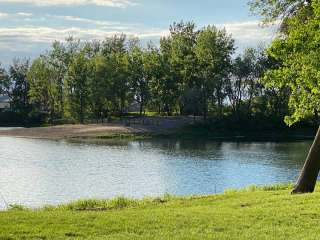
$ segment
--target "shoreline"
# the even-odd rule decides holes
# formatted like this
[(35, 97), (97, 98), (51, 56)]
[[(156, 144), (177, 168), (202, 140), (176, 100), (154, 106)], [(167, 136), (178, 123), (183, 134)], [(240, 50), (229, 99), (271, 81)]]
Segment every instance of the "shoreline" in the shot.
[(319, 200), (320, 192), (318, 187), (314, 194), (291, 195), (290, 191), (293, 185), (279, 185), (260, 187), (254, 186), (238, 190), (228, 190), (221, 194), (198, 196), (189, 196), (183, 197), (166, 195), (156, 198), (146, 198), (142, 200), (138, 200), (121, 197), (108, 200), (99, 199), (81, 200), (57, 206), (47, 206), (37, 209), (29, 209), (19, 205), (12, 205), (9, 210), (0, 212), (0, 239), (120, 239), (220, 239), (258, 239), (280, 239), (317, 239), (318, 227), (315, 221), (319, 215), (318, 210), (320, 206)]
[(153, 129), (143, 126), (138, 125), (130, 127), (120, 124), (76, 124), (74, 125), (59, 125), (46, 127), (16, 128), (11, 129), (6, 127), (2, 130), (0, 126), (0, 137), (10, 137), (32, 139), (57, 140), (86, 141), (92, 141), (97, 140), (101, 141), (106, 140), (141, 140), (160, 139), (183, 140), (193, 140), (232, 141), (239, 142), (244, 141), (296, 141), (313, 140), (314, 137), (312, 129), (284, 130), (269, 130), (257, 132), (253, 131), (238, 132), (227, 130), (213, 131), (209, 131), (198, 126), (186, 125), (182, 125), (178, 127), (172, 127), (167, 129), (161, 126), (155, 129)]
[[(142, 205), (150, 205), (167, 202), (167, 201), (181, 199), (179, 200), (200, 199), (205, 198), (218, 197), (230, 194), (249, 193), (263, 191), (261, 192), (280, 191), (288, 191), (293, 190), (294, 184), (290, 183), (277, 183), (279, 184), (265, 185), (250, 185), (246, 187), (225, 189), (224, 191), (216, 193), (204, 194), (177, 195), (173, 195), (168, 193), (157, 195), (152, 197), (146, 196), (139, 198), (126, 197), (121, 195), (110, 198), (97, 198), (80, 199), (64, 203), (53, 205), (45, 205), (37, 207), (28, 207), (24, 205), (7, 203), (8, 205), (8, 209), (0, 210), (0, 212), (4, 212), (14, 210), (36, 211), (59, 210), (86, 211), (94, 211), (101, 210), (99, 211), (121, 210), (121, 209), (138, 207)], [(120, 206), (116, 203), (120, 201), (127, 202)]]

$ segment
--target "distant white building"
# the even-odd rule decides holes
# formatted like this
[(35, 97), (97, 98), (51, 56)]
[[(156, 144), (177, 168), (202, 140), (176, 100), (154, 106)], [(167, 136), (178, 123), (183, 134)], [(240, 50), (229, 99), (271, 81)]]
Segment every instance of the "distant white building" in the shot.
[(0, 111), (3, 111), (10, 108), (10, 100), (9, 96), (5, 95), (0, 95)]

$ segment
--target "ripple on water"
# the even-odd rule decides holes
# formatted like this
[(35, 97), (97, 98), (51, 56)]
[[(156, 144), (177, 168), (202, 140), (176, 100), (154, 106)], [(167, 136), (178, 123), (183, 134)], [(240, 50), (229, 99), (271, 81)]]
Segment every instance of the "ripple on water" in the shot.
[[(209, 194), (222, 191), (227, 188), (238, 188), (254, 184), (270, 184), (280, 182), (290, 182), (295, 180), (303, 163), (306, 154), (311, 142), (271, 143), (239, 143), (227, 142), (193, 141), (156, 140), (148, 141), (134, 141), (126, 143), (105, 145), (101, 144), (75, 143), (69, 143), (65, 141), (57, 141), (13, 138), (9, 137), (0, 137), (0, 191), (7, 202), (36, 207), (48, 204), (58, 204), (81, 198), (109, 198), (121, 195), (139, 198), (146, 196), (155, 196), (167, 193), (182, 195), (201, 194)], [(0, 209), (4, 201), (0, 196)]]

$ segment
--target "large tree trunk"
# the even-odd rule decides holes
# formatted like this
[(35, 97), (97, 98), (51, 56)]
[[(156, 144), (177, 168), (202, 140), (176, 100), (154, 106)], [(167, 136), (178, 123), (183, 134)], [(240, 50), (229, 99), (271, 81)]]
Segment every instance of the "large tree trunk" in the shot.
[(312, 146), (311, 147), (305, 163), (299, 178), (292, 192), (292, 194), (303, 193), (309, 193), (313, 192), (316, 184), (320, 168), (320, 126), (319, 128), (315, 138)]

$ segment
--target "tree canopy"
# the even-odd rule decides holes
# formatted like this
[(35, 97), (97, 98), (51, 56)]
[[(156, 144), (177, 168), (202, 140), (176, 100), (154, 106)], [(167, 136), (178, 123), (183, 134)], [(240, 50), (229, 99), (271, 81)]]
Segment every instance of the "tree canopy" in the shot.
[(283, 38), (280, 37), (274, 40), (268, 52), (272, 57), (281, 63), (279, 67), (268, 71), (264, 79), (265, 83), (269, 86), (272, 86), (280, 88), (284, 86), (290, 88), (290, 93), (289, 104), (292, 114), (286, 118), (286, 122), (290, 125), (304, 118), (319, 112), (320, 108), (320, 30), (319, 26), (320, 22), (320, 3), (316, 0), (312, 5), (314, 16), (303, 25), (300, 24), (300, 20), (298, 16), (294, 17), (288, 20), (289, 28), (287, 36)]
[(274, 22), (280, 21), (280, 28), (282, 32), (286, 32), (288, 25), (288, 21), (293, 17), (299, 16), (299, 21), (302, 22), (306, 21), (307, 17), (312, 14), (312, 0), (250, 0), (249, 5), (251, 12), (262, 17), (262, 22), (265, 24), (276, 23)]
[[(36, 116), (41, 122), (58, 123), (73, 122), (100, 121), (125, 115), (129, 111), (134, 111), (141, 115), (146, 111), (155, 112), (164, 115), (196, 115), (201, 116), (206, 120), (235, 119), (242, 122), (261, 119), (272, 119), (278, 122), (288, 112), (285, 106), (281, 108), (279, 103), (287, 103), (288, 91), (284, 88), (266, 89), (264, 85), (259, 82), (259, 78), (265, 70), (273, 64), (263, 49), (247, 49), (243, 55), (235, 56), (234, 38), (224, 29), (219, 29), (214, 26), (206, 26), (199, 28), (192, 22), (181, 22), (171, 24), (169, 35), (161, 39), (159, 47), (151, 43), (146, 46), (142, 46), (138, 38), (131, 38), (123, 34), (105, 38), (101, 41), (83, 41), (71, 37), (62, 42), (55, 41), (50, 49), (32, 61), (15, 61), (8, 71), (1, 70), (1, 89), (6, 89), (14, 104), (12, 110), (17, 113), (25, 113), (24, 118)], [(8, 83), (5, 88), (3, 83)]]

